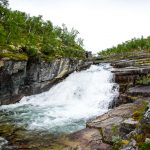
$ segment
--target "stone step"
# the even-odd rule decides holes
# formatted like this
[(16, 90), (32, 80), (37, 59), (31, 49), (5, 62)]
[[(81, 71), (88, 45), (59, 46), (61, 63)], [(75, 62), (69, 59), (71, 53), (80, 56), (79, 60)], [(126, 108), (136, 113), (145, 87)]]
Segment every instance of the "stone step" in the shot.
[(150, 97), (150, 85), (146, 86), (136, 86), (128, 89), (127, 94), (133, 96), (139, 96), (146, 97)]
[(129, 104), (125, 104), (121, 105), (118, 107), (114, 108), (114, 109), (109, 111), (101, 116), (97, 117), (96, 118), (91, 120), (87, 122), (86, 126), (90, 128), (100, 129), (98, 130), (100, 131), (103, 138), (103, 141), (107, 142), (111, 144), (112, 142), (112, 138), (114, 133), (113, 128), (116, 127), (120, 127), (121, 125), (124, 121), (125, 120), (131, 117), (133, 112), (133, 110), (138, 106), (135, 104), (131, 103)]
[(140, 67), (132, 67), (118, 68), (113, 69), (112, 72), (113, 73), (117, 76), (118, 74), (118, 76), (133, 75), (142, 75), (150, 73), (150, 66), (142, 66)]

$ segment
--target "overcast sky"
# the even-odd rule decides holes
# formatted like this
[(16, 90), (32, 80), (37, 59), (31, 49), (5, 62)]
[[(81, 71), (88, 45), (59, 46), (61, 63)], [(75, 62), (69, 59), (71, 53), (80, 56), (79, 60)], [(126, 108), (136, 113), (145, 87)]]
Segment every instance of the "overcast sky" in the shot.
[(69, 29), (73, 27), (80, 32), (79, 38), (80, 37), (84, 39), (84, 44), (86, 49), (90, 51), (96, 52), (110, 47), (126, 40), (128, 40), (134, 37), (149, 36), (150, 34), (150, 0), (9, 0), (10, 6), (13, 10), (19, 10), (24, 11), (32, 15), (42, 15), (45, 20), (51, 20), (54, 25), (58, 25), (61, 26), (64, 22)]

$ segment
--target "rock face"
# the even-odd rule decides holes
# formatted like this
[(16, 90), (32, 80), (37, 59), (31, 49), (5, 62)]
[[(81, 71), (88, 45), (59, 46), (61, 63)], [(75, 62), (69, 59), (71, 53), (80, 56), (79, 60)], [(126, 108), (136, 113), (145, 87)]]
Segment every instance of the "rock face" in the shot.
[[(150, 66), (147, 62), (149, 59), (144, 58), (144, 59), (125, 60), (123, 61), (120, 60), (112, 63), (113, 66), (116, 67), (112, 72), (115, 74), (115, 82), (119, 84), (119, 90), (120, 94), (117, 100), (116, 98), (110, 105), (110, 109), (111, 108), (121, 105), (121, 104), (130, 103), (134, 102), (137, 96), (144, 97), (150, 97), (150, 93), (149, 95), (150, 89), (150, 85), (141, 85), (136, 82), (145, 76), (149, 76), (150, 72)], [(144, 62), (145, 61), (146, 63), (144, 64), (145, 63), (140, 64), (139, 62)]]
[(88, 67), (93, 63), (90, 61), (75, 60), (66, 58), (60, 58), (62, 59), (57, 59), (53, 60), (50, 62), (46, 62), (38, 60), (29, 59), (28, 61), (19, 61), (3, 59), (0, 60), (0, 105), (14, 103), (20, 100), (23, 96), (28, 95), (30, 95), (40, 93), (47, 90), (53, 85), (61, 79), (63, 78), (72, 72), (76, 70), (80, 70)]
[(87, 128), (85, 129), (84, 129), (78, 132), (72, 134), (68, 136), (68, 141), (66, 141), (66, 145), (69, 145), (70, 147), (70, 149), (76, 148), (78, 150), (111, 150), (111, 146), (105, 143), (103, 143), (101, 134), (100, 133), (98, 129), (91, 128)]
[[(124, 131), (120, 133), (121, 129), (121, 127), (128, 126), (130, 126), (128, 125), (134, 122), (132, 121), (126, 120), (131, 117), (133, 109), (135, 106), (135, 104), (124, 104), (104, 114), (103, 115), (96, 118), (87, 122), (87, 127), (92, 128), (99, 129), (103, 138), (103, 141), (107, 143), (112, 144), (113, 136), (117, 133), (119, 135), (123, 135), (125, 131), (126, 130), (121, 130)], [(127, 129), (129, 129), (132, 131), (132, 130), (132, 124), (130, 128)], [(114, 131), (115, 129), (115, 128), (119, 131)]]

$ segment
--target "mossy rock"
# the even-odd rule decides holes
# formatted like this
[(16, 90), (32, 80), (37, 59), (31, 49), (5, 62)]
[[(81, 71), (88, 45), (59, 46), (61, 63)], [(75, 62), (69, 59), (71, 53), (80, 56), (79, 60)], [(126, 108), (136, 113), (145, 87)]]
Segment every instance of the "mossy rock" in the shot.
[(135, 120), (140, 120), (141, 116), (141, 113), (138, 111), (134, 111), (136, 112), (133, 112), (132, 118)]

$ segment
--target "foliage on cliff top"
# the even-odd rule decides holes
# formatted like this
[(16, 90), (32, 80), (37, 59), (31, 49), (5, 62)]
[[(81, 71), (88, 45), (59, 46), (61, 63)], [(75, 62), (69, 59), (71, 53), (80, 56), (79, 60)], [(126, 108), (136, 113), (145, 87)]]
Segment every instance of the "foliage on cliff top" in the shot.
[(140, 38), (134, 38), (128, 41), (121, 43), (123, 44), (118, 44), (118, 45), (111, 48), (106, 49), (99, 52), (98, 53), (99, 56), (106, 56), (118, 54), (122, 54), (126, 52), (142, 51), (144, 50), (149, 51), (150, 49), (150, 36), (146, 38), (143, 37), (143, 36)]
[(0, 0), (0, 52), (2, 57), (2, 53), (6, 53), (6, 51), (11, 51), (11, 53), (25, 53), (30, 57), (40, 56), (43, 57), (68, 57), (83, 58), (84, 56), (83, 41), (80, 37), (79, 39), (78, 36), (79, 32), (73, 28), (72, 28), (70, 32), (64, 23), (61, 27), (57, 26), (53, 26), (53, 25), (51, 21), (44, 21), (41, 16), (35, 16), (31, 17), (31, 16), (23, 12), (19, 11), (13, 11), (9, 8), (8, 7), (8, 1), (6, 0)]

